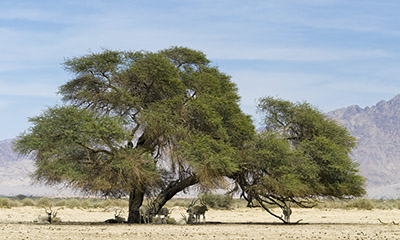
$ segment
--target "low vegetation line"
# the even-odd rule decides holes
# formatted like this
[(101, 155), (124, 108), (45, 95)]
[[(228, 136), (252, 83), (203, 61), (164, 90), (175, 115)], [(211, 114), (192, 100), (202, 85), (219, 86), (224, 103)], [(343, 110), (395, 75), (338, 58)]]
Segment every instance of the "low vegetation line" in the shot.
[[(0, 208), (9, 208), (29, 206), (41, 208), (44, 206), (49, 206), (85, 209), (93, 208), (104, 209), (116, 207), (123, 208), (128, 208), (128, 199), (115, 199), (93, 198), (59, 198), (37, 197), (30, 197), (23, 195), (16, 195), (18, 196), (6, 197), (0, 197)], [(351, 209), (368, 210), (379, 209), (383, 210), (400, 209), (400, 199), (373, 199), (357, 198), (359, 199), (339, 200), (322, 200), (317, 203), (316, 208), (321, 209)], [(200, 196), (210, 209), (224, 209), (229, 210), (239, 208), (244, 208), (247, 206), (247, 202), (243, 199), (237, 198), (232, 198), (231, 196), (219, 194), (204, 194)], [(187, 207), (193, 199), (191, 198), (174, 198), (167, 202), (166, 207)]]

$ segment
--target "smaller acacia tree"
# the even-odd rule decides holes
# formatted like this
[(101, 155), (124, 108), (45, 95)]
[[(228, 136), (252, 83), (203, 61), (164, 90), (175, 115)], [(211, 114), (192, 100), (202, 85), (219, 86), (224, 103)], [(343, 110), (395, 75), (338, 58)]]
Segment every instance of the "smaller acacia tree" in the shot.
[(315, 108), (306, 103), (295, 103), (270, 97), (266, 97), (260, 100), (258, 107), (260, 112), (264, 114), (265, 130), (258, 134), (243, 153), (240, 171), (236, 176), (237, 182), (243, 192), (242, 196), (251, 204), (254, 200), (269, 213), (286, 223), (290, 222), (288, 216), (280, 216), (272, 212), (269, 206), (279, 206), (285, 215), (291, 214), (290, 203), (303, 207), (311, 207), (315, 205), (315, 200), (320, 196), (326, 197), (341, 198), (353, 196), (360, 196), (364, 194), (364, 178), (358, 175), (357, 164), (349, 157), (356, 144), (355, 138), (350, 135), (348, 131), (333, 120), (329, 119)]

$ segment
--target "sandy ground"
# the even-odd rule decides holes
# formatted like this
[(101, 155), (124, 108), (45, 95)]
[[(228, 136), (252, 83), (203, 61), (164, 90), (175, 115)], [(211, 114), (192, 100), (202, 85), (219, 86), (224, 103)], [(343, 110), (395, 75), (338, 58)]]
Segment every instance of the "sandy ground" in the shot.
[[(206, 223), (197, 225), (161, 225), (153, 224), (147, 225), (131, 224), (105, 224), (103, 220), (114, 217), (114, 210), (92, 209), (61, 209), (57, 211), (62, 220), (60, 224), (39, 224), (32, 221), (39, 215), (44, 215), (44, 210), (36, 207), (23, 207), (9, 209), (0, 209), (0, 239), (129, 239), (216, 239), (400, 239), (400, 225), (384, 225), (379, 222), (378, 217), (384, 222), (400, 222), (400, 210), (342, 210), (332, 209), (328, 210), (312, 209), (293, 209), (292, 222), (302, 218), (301, 224), (293, 225), (285, 225), (276, 220), (261, 209), (238, 209), (230, 211), (216, 210), (211, 210), (206, 213)], [(183, 208), (175, 208), (172, 215), (177, 219), (185, 212)]]

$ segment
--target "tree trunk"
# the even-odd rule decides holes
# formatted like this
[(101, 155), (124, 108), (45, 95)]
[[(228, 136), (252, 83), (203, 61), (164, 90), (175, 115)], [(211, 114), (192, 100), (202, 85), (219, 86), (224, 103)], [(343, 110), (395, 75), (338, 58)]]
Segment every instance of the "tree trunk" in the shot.
[(190, 186), (197, 184), (199, 180), (196, 176), (190, 176), (186, 178), (181, 180), (180, 179), (175, 181), (170, 182), (166, 188), (158, 195), (154, 202), (154, 212), (157, 214), (161, 208), (165, 205), (165, 203), (169, 200), (179, 192)]
[(128, 223), (139, 223), (140, 219), (139, 210), (139, 208), (142, 204), (144, 197), (144, 192), (139, 190), (140, 189), (135, 189), (131, 191), (129, 198), (129, 208)]

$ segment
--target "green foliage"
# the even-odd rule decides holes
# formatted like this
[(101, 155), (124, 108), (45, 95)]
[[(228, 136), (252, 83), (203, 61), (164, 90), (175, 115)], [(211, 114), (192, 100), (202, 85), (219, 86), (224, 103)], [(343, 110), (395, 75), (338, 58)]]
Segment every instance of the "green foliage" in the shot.
[(35, 202), (30, 198), (25, 198), (21, 201), (22, 205), (23, 206), (35, 206)]
[(293, 103), (284, 100), (268, 97), (260, 100), (259, 111), (264, 114), (265, 131), (257, 135), (244, 151), (241, 167), (245, 171), (238, 175), (237, 181), (247, 195), (253, 198), (266, 208), (268, 204), (275, 204), (283, 208), (289, 201), (301, 206), (312, 205), (316, 196), (324, 196), (340, 198), (351, 196), (360, 196), (364, 194), (364, 180), (358, 173), (357, 164), (350, 158), (350, 154), (356, 142), (346, 129), (327, 117), (316, 109), (306, 103)]
[(80, 208), (81, 206), (81, 201), (79, 199), (73, 198), (72, 199), (68, 199), (66, 202), (66, 207), (72, 209), (76, 208)]
[(0, 207), (5, 208), (11, 208), (11, 200), (10, 200), (7, 198), (0, 198)]
[(191, 204), (192, 200), (193, 199), (187, 198), (173, 198), (164, 205), (169, 208), (176, 207), (182, 207), (186, 208)]
[(14, 199), (6, 198), (0, 198), (0, 208), (9, 208), (16, 207), (20, 206), (19, 201)]
[(201, 195), (200, 198), (207, 206), (211, 208), (224, 209), (231, 209), (233, 204), (233, 199), (231, 195), (214, 194), (210, 193), (208, 193)]
[(22, 200), (26, 198), (28, 196), (26, 196), (22, 194), (18, 194), (17, 196), (16, 194), (16, 197), (18, 200)]
[(52, 206), (51, 200), (49, 198), (45, 197), (46, 198), (41, 198), (37, 200), (36, 204), (38, 205), (36, 206), (44, 207), (48, 207)]
[(67, 205), (67, 201), (64, 199), (58, 199), (54, 201), (53, 205), (57, 207), (67, 206), (65, 205)]
[(346, 206), (346, 207), (351, 208), (355, 208), (363, 210), (371, 210), (375, 207), (374, 206), (371, 200), (367, 199), (355, 199)]
[[(242, 148), (245, 142), (253, 137), (254, 129), (250, 117), (242, 113), (238, 104), (239, 100), (236, 86), (226, 74), (220, 72), (217, 67), (209, 66), (210, 62), (202, 52), (182, 47), (174, 47), (154, 53), (143, 51), (116, 51), (108, 50), (67, 59), (64, 63), (65, 70), (74, 76), (72, 80), (61, 86), (59, 91), (65, 103), (61, 106), (50, 107), (39, 116), (30, 118), (32, 127), (18, 137), (14, 148), (21, 154), (35, 153), (35, 161), (37, 169), (34, 174), (35, 180), (49, 184), (57, 184), (62, 183), (88, 193), (117, 197), (126, 196), (134, 190), (148, 193), (160, 190), (174, 180), (173, 176), (186, 177), (195, 177), (196, 181), (189, 184), (199, 183), (207, 187), (215, 187), (223, 183), (223, 176), (233, 175), (238, 169), (237, 151)], [(170, 161), (165, 164), (157, 164), (166, 159)]]
[(400, 200), (392, 199), (385, 200), (377, 199), (373, 199), (355, 198), (357, 199), (333, 200), (322, 200), (318, 202), (317, 207), (323, 209), (352, 209), (354, 208), (364, 210), (380, 209), (385, 210), (399, 209), (400, 204)]

